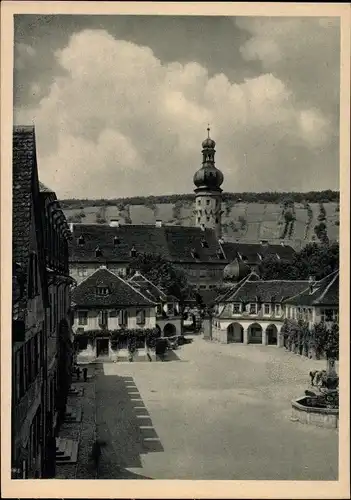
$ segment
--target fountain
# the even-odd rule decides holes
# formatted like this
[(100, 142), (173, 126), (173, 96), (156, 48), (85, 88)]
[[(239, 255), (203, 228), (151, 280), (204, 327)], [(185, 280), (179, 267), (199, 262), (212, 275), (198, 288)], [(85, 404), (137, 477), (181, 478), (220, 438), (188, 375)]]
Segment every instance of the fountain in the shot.
[[(327, 370), (312, 372), (310, 374), (312, 381), (312, 386), (316, 387), (316, 391), (305, 390), (305, 396), (296, 400), (292, 401), (292, 420), (307, 424), (315, 425), (320, 427), (333, 428), (338, 428), (339, 422), (339, 378), (335, 369), (335, 359), (328, 357), (327, 364)], [(313, 386), (313, 381), (318, 378), (317, 386)]]

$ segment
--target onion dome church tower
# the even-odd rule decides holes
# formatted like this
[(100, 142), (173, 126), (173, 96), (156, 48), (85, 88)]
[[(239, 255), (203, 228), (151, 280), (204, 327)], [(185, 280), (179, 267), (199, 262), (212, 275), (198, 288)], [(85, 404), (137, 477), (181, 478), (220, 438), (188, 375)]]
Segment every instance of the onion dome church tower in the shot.
[(202, 142), (202, 153), (203, 157), (202, 166), (195, 174), (193, 180), (196, 187), (194, 191), (196, 195), (195, 200), (195, 224), (197, 227), (214, 229), (219, 240), (221, 237), (221, 219), (222, 211), (221, 207), (222, 195), (221, 197), (222, 189), (220, 188), (224, 179), (222, 172), (215, 167), (215, 141), (210, 138), (210, 128), (208, 128), (208, 137)]

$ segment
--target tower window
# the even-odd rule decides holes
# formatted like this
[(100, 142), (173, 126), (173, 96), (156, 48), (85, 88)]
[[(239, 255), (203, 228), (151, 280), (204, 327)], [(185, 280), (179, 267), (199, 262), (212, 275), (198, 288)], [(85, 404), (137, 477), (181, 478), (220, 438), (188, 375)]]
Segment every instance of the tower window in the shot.
[(78, 241), (78, 245), (83, 245), (85, 244), (85, 240), (83, 235), (80, 235), (77, 241)]
[(134, 256), (135, 258), (137, 254), (134, 244), (133, 247), (132, 247), (130, 252), (130, 256), (134, 258)]
[(208, 198), (206, 201), (206, 205), (209, 205), (210, 204), (210, 200)]
[(201, 219), (199, 216), (197, 219), (198, 224), (199, 222), (200, 224)]
[(218, 218), (215, 219), (216, 224), (220, 223), (219, 222)]
[(201, 199), (200, 198), (197, 200), (197, 204), (200, 205), (201, 205)]
[(208, 222), (210, 221), (210, 217), (208, 215), (206, 218)]
[(202, 216), (202, 210), (199, 210), (199, 215)]
[(116, 235), (113, 240), (114, 246), (115, 246), (119, 245), (120, 241), (120, 240)]

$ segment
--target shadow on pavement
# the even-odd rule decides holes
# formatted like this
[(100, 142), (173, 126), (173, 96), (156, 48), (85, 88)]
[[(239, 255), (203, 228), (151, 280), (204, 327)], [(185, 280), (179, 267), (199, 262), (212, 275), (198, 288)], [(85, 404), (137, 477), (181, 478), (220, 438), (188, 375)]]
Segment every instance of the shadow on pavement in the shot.
[(96, 410), (97, 438), (106, 443), (102, 449), (98, 472), (98, 478), (103, 479), (150, 479), (126, 470), (128, 468), (142, 468), (141, 455), (151, 453), (164, 451), (162, 444), (153, 426), (151, 418), (132, 377), (123, 377), (115, 375), (104, 376), (102, 367), (96, 369)]

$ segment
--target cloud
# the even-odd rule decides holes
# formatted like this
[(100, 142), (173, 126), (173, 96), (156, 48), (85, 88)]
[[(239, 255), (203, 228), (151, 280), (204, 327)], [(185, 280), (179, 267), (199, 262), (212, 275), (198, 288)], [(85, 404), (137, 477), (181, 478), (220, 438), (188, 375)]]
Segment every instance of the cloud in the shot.
[(17, 70), (21, 70), (25, 69), (28, 64), (30, 64), (31, 61), (36, 54), (36, 52), (34, 48), (27, 44), (23, 43), (16, 43), (15, 46), (15, 55), (14, 53), (15, 69)]
[[(84, 30), (71, 36), (67, 46), (54, 53), (61, 73), (52, 84), (46, 96), (33, 108), (16, 109), (16, 123), (35, 123), (41, 180), (55, 189), (60, 197), (113, 197), (181, 192), (192, 192), (192, 175), (201, 165), (201, 143), (205, 136), (207, 123), (211, 123), (213, 135), (217, 142), (217, 165), (225, 174), (225, 191), (300, 189), (305, 190), (326, 187), (337, 188), (337, 165), (333, 168), (331, 117), (313, 103), (299, 100), (291, 81), (278, 76), (276, 68), (283, 57), (286, 45), (278, 43), (268, 36), (268, 27), (262, 28), (259, 23), (250, 28), (253, 37), (241, 48), (244, 58), (259, 57), (266, 67), (261, 74), (234, 84), (223, 72), (210, 76), (206, 68), (197, 63), (162, 63), (148, 47), (117, 39), (103, 30)], [(267, 45), (258, 47), (258, 41), (263, 37)], [(275, 29), (275, 36), (280, 37), (282, 30)]]

